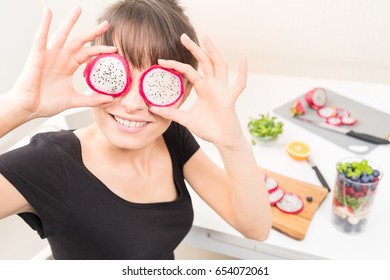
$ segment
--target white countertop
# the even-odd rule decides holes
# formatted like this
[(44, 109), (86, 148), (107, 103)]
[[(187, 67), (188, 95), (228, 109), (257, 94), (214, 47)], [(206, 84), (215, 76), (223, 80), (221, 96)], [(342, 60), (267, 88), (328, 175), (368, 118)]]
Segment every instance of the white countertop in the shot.
[[(335, 229), (331, 222), (332, 192), (328, 195), (314, 216), (305, 237), (302, 241), (295, 240), (273, 229), (270, 236), (263, 244), (268, 247), (276, 247), (282, 258), (285, 252), (294, 252), (317, 256), (321, 258), (338, 259), (387, 259), (390, 246), (390, 221), (387, 217), (390, 212), (388, 200), (390, 196), (390, 145), (381, 145), (363, 157), (376, 160), (384, 169), (384, 176), (379, 186), (366, 229), (362, 234), (350, 236)], [(237, 110), (245, 134), (250, 140), (250, 136), (246, 128), (250, 116), (256, 116), (260, 113), (267, 113), (315, 87), (321, 86), (374, 108), (390, 114), (390, 85), (361, 83), (277, 76), (250, 74), (245, 92), (240, 98), (237, 106)], [(257, 144), (253, 148), (259, 166), (293, 178), (320, 186), (320, 182), (307, 162), (298, 162), (291, 159), (285, 151), (285, 147), (288, 142), (295, 140), (302, 140), (310, 145), (312, 151), (311, 156), (317, 165), (332, 189), (336, 175), (335, 166), (338, 159), (352, 155), (352, 153), (300, 127), (285, 119), (278, 118), (284, 122), (284, 132), (274, 144)], [(211, 210), (195, 193), (191, 192), (193, 199), (195, 214), (194, 226), (222, 233), (227, 237), (231, 236), (235, 239), (242, 236), (233, 229)], [(215, 162), (221, 165), (221, 160), (214, 146), (199, 140), (202, 147)]]

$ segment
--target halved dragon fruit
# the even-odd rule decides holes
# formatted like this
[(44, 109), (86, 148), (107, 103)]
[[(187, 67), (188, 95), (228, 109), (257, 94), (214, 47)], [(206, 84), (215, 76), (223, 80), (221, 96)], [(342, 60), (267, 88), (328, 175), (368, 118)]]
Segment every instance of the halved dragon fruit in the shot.
[(183, 96), (184, 92), (184, 86), (183, 82), (182, 77), (179, 73), (175, 71), (170, 69), (164, 68), (158, 65), (154, 65), (146, 71), (142, 75), (140, 83), (140, 94), (149, 105), (154, 106), (164, 107), (169, 106), (174, 104)]
[(298, 116), (302, 115), (306, 113), (305, 109), (301, 101), (302, 100), (297, 99), (293, 104), (291, 108), (290, 112), (292, 116)]
[(303, 210), (304, 207), (304, 203), (300, 196), (296, 194), (292, 193), (285, 193), (282, 199), (276, 203), (277, 208), (283, 212), (285, 213), (292, 214), (296, 214)]
[(330, 117), (326, 119), (326, 122), (329, 124), (336, 126), (340, 126), (342, 123), (342, 122), (341, 118), (337, 117)]
[(271, 207), (277, 203), (282, 200), (285, 193), (283, 189), (281, 187), (277, 187), (274, 191), (269, 194), (269, 199)]
[(271, 193), (275, 190), (276, 190), (278, 186), (278, 182), (274, 179), (271, 177), (267, 176), (266, 180), (265, 178), (266, 187), (269, 193)]
[(327, 102), (327, 93), (325, 89), (323, 88), (315, 88), (305, 94), (305, 100), (310, 107), (316, 110), (317, 110), (325, 106)]
[(343, 108), (337, 107), (333, 107), (335, 108), (337, 112), (337, 116), (341, 118), (346, 117), (350, 117), (351, 115), (349, 111)]
[(349, 125), (354, 125), (357, 121), (357, 119), (350, 116), (346, 117), (342, 117), (341, 120), (342, 124)]
[(128, 91), (131, 81), (130, 72), (128, 62), (123, 57), (118, 54), (112, 53), (114, 54), (105, 54), (99, 55), (89, 62), (84, 72), (84, 76), (89, 87), (96, 92), (103, 94), (109, 95), (114, 97), (118, 97)]
[(329, 107), (322, 107), (317, 110), (317, 113), (320, 117), (325, 118), (335, 117), (337, 114), (337, 110), (335, 108)]

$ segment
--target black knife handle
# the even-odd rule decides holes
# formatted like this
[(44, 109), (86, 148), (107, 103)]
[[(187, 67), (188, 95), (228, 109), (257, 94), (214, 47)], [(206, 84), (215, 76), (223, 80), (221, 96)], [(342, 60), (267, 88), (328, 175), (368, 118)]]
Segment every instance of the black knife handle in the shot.
[(332, 191), (330, 189), (330, 188), (325, 179), (322, 175), (317, 166), (316, 166), (311, 167), (315, 170), (316, 174), (322, 185), (326, 188), (327, 188), (328, 192)]
[(377, 137), (370, 135), (362, 133), (358, 133), (351, 130), (352, 131), (347, 132), (346, 135), (365, 141), (376, 144), (390, 144), (390, 141), (386, 139)]

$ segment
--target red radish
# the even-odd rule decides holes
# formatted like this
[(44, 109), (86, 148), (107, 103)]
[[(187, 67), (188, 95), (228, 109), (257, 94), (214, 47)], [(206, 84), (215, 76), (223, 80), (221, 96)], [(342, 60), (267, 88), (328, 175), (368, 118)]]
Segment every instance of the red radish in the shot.
[(284, 191), (281, 187), (277, 187), (274, 191), (269, 194), (269, 199), (271, 207), (272, 206), (274, 205), (281, 200), (282, 200), (285, 192)]
[(342, 117), (341, 120), (342, 124), (349, 125), (354, 125), (357, 121), (357, 119), (349, 116), (350, 117)]
[(291, 115), (294, 116), (298, 115), (299, 116), (305, 114), (305, 109), (301, 101), (299, 99), (297, 100), (293, 103), (293, 105), (291, 109)]
[(169, 106), (174, 104), (183, 96), (184, 92), (184, 87), (182, 77), (179, 73), (173, 70), (164, 68), (158, 65), (154, 65), (146, 71), (145, 71), (141, 77), (140, 86), (140, 94), (149, 105), (162, 107)]
[(316, 110), (325, 106), (327, 102), (327, 93), (325, 89), (323, 88), (315, 88), (305, 94), (305, 100), (310, 107)]
[(326, 118), (334, 117), (338, 114), (337, 113), (336, 109), (335, 109), (331, 107), (322, 107), (317, 110), (317, 114), (321, 117)]
[(331, 118), (327, 118), (326, 121), (329, 124), (336, 126), (340, 126), (342, 123), (341, 118), (337, 117), (329, 117)]
[(92, 60), (88, 63), (86, 68), (84, 71), (84, 76), (89, 87), (96, 92), (103, 94), (109, 95), (115, 97), (119, 96), (128, 91), (131, 82), (129, 66), (127, 62), (121, 55), (115, 54), (104, 54), (97, 56)]
[(269, 193), (271, 193), (277, 189), (278, 188), (278, 184), (276, 180), (268, 176), (267, 177), (265, 180), (267, 189)]
[(301, 212), (304, 207), (304, 203), (302, 199), (297, 195), (293, 193), (285, 193), (283, 196), (282, 200), (276, 203), (277, 208), (283, 212), (290, 214), (295, 214)]

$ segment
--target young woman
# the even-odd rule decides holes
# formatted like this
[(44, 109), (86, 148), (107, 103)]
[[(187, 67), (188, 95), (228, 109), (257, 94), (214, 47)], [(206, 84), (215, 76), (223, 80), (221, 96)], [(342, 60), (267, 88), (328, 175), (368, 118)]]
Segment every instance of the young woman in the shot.
[[(129, 63), (131, 82), (129, 90), (120, 96), (112, 99), (96, 99), (100, 104), (93, 108), (95, 123), (87, 127), (73, 131), (64, 131), (40, 134), (34, 137), (29, 145), (4, 154), (0, 158), (0, 218), (17, 213), (44, 238), (48, 239), (55, 259), (172, 259), (174, 250), (192, 227), (193, 211), (185, 180), (205, 202), (232, 226), (248, 238), (263, 240), (267, 238), (271, 225), (271, 215), (267, 191), (258, 170), (250, 145), (244, 137), (235, 112), (235, 102), (245, 88), (247, 71), (245, 58), (241, 60), (237, 80), (232, 86), (228, 86), (228, 69), (217, 49), (207, 37), (203, 39), (204, 49), (198, 47), (195, 31), (176, 0), (129, 0), (116, 3), (107, 9), (101, 18), (110, 24), (105, 34), (96, 34), (95, 47), (102, 45), (115, 45), (118, 51)], [(185, 82), (185, 94), (180, 101), (169, 107), (150, 106), (142, 97), (139, 90), (141, 77), (151, 66), (156, 64), (181, 73)], [(201, 149), (191, 133), (214, 144), (220, 153), (225, 168), (221, 169), (212, 162)], [(52, 90), (68, 96), (52, 96), (61, 106), (56, 112), (73, 106), (59, 102), (70, 98), (60, 85)], [(194, 105), (187, 110), (179, 109), (193, 87), (197, 95)], [(51, 114), (41, 109), (43, 105), (32, 110), (31, 116)], [(69, 72), (74, 72), (77, 64), (87, 58), (85, 53)], [(71, 49), (75, 51), (81, 48), (79, 44)], [(196, 69), (199, 63), (202, 75)], [(94, 99), (101, 94), (95, 92)], [(64, 40), (67, 36), (58, 36)]]

